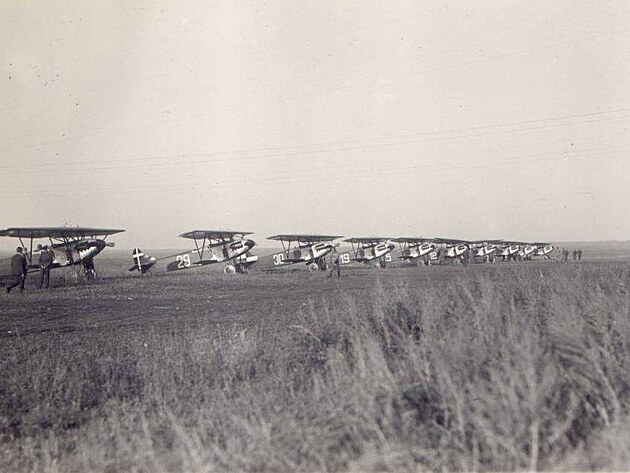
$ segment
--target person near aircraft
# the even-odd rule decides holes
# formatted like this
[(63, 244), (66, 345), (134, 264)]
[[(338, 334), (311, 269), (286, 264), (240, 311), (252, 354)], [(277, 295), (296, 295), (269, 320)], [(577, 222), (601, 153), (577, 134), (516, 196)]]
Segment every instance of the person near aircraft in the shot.
[(474, 248), (470, 248), (467, 250), (468, 256), (469, 264), (471, 264), (475, 262), (475, 256), (476, 252)]
[(86, 275), (88, 280), (92, 280), (96, 277), (96, 273), (93, 258), (91, 257), (87, 257), (82, 260), (82, 264)]
[(11, 259), (11, 273), (15, 280), (13, 285), (7, 286), (6, 291), (8, 294), (14, 288), (19, 286), (21, 292), (23, 292), (28, 268), (26, 257), (24, 256), (22, 247), (17, 247), (16, 252)]
[(468, 251), (465, 251), (461, 256), (461, 262), (464, 267), (468, 267), (469, 263), (469, 256)]
[(39, 258), (38, 263), (40, 267), (40, 279), (39, 288), (49, 288), (49, 284), (50, 272), (54, 259), (54, 254), (53, 250), (46, 245), (44, 245), (40, 254)]
[(328, 276), (329, 278), (332, 277), (333, 272), (336, 271), (337, 273), (337, 277), (340, 278), (340, 266), (341, 268), (340, 256), (338, 255), (335, 259), (331, 268), (330, 272)]
[(317, 262), (318, 268), (323, 271), (326, 271), (328, 268), (328, 263), (326, 259), (327, 258), (319, 258)]

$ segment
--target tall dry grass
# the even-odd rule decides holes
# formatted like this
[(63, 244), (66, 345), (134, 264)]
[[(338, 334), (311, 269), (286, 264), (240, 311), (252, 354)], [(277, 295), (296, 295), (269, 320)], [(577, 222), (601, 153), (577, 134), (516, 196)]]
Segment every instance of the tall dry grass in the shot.
[(432, 470), (630, 469), (628, 426), (630, 371), (630, 271), (624, 265), (555, 265), (544, 272), (524, 264), (481, 274), (472, 269), (451, 281), (411, 287), (402, 282), (387, 289), (379, 285), (362, 297), (336, 292), (325, 298), (316, 297), (287, 324), (269, 323), (264, 313), (254, 327), (223, 329), (201, 323), (184, 327), (129, 328), (112, 333), (95, 331), (76, 334), (18, 337), (2, 340), (0, 368), (0, 471), (250, 471), (337, 470), (372, 471)]

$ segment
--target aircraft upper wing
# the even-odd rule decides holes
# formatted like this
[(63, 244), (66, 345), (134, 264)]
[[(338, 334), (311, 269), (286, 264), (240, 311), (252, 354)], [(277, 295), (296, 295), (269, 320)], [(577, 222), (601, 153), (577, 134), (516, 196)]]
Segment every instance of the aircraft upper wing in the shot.
[(400, 237), (395, 239), (391, 240), (397, 243), (406, 243), (410, 244), (423, 243), (428, 243), (433, 241), (435, 240), (431, 238), (417, 237)]
[(392, 239), (385, 237), (355, 237), (353, 238), (345, 239), (344, 242), (353, 243), (372, 243), (377, 244), (382, 242), (386, 242)]
[(440, 238), (436, 238), (432, 240), (437, 243), (450, 244), (459, 244), (474, 243), (469, 241), (461, 239), (456, 239)]
[(299, 234), (281, 234), (268, 237), (269, 240), (283, 241), (288, 242), (311, 243), (316, 243), (321, 242), (332, 241), (336, 239), (342, 238), (342, 236), (328, 235)]
[(183, 238), (194, 239), (231, 239), (235, 236), (243, 236), (248, 235), (253, 233), (251, 232), (241, 231), (219, 230), (194, 230), (178, 235)]
[(14, 228), (8, 228), (0, 231), (0, 236), (14, 237), (19, 238), (75, 238), (88, 237), (107, 236), (126, 231), (122, 229), (90, 228), (86, 227), (16, 227)]

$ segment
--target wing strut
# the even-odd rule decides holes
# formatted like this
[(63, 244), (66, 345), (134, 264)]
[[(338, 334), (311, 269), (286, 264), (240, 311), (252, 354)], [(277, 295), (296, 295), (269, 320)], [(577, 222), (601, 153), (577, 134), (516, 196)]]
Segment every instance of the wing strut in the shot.
[(198, 256), (200, 261), (203, 260), (203, 255), (205, 247), (206, 239), (207, 238), (204, 234), (204, 238), (201, 246), (201, 250), (199, 247), (197, 238), (194, 238), (194, 240)]
[[(29, 263), (32, 264), (32, 257), (33, 239), (32, 235), (31, 233), (30, 240), (30, 250), (26, 252), (26, 256), (28, 260)], [(25, 249), (27, 248), (24, 243), (22, 239), (22, 237), (18, 237), (20, 244), (21, 247)]]

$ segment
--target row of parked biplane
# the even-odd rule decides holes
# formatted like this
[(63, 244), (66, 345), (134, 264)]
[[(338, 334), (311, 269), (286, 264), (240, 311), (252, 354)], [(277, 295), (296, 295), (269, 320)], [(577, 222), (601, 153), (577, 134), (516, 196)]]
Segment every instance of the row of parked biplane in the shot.
[[(342, 241), (349, 244), (349, 249), (341, 251), (339, 241), (344, 237), (336, 235), (284, 234), (271, 236), (267, 239), (281, 242), (282, 250), (262, 257), (251, 253), (256, 243), (248, 237), (252, 232), (236, 231), (194, 230), (180, 235), (183, 239), (191, 240), (195, 246), (189, 250), (160, 258), (145, 254), (138, 247), (132, 252), (133, 265), (128, 270), (146, 274), (161, 261), (166, 271), (175, 271), (223, 263), (225, 273), (244, 273), (254, 266), (264, 270), (303, 264), (310, 270), (326, 270), (336, 265), (365, 264), (383, 268), (392, 263), (409, 264), (445, 264), (451, 262), (493, 262), (497, 260), (529, 260), (537, 258), (548, 259), (555, 248), (550, 243), (494, 240), (471, 241), (441, 238), (404, 237), (394, 238), (368, 237), (350, 238)], [(0, 236), (17, 238), (25, 251), (30, 270), (39, 270), (37, 254), (48, 246), (55, 254), (52, 268), (73, 266), (93, 269), (93, 260), (105, 247), (113, 247), (114, 243), (107, 240), (110, 236), (125, 231), (120, 229), (111, 229), (76, 227), (10, 228), (0, 231)], [(10, 264), (5, 259), (0, 266), (0, 276), (10, 275)], [(34, 242), (41, 242), (34, 248)]]

